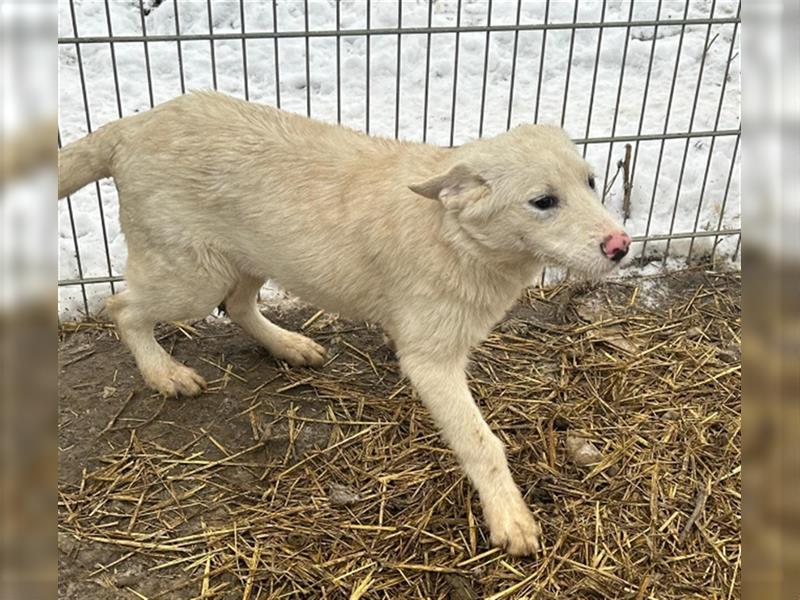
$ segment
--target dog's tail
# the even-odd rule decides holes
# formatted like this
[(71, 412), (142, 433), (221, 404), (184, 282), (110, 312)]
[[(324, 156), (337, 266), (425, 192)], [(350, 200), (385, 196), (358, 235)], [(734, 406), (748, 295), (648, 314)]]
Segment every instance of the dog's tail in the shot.
[(61, 148), (58, 154), (58, 195), (59, 199), (71, 194), (88, 184), (102, 178), (111, 176), (110, 161), (113, 150), (115, 131), (114, 122), (80, 139)]

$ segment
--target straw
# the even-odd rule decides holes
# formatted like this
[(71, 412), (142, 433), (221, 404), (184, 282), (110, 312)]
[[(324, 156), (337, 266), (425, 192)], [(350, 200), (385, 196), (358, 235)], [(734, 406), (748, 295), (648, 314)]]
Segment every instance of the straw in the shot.
[[(237, 445), (204, 431), (190, 431), (193, 443), (181, 445), (151, 431), (166, 423), (160, 416), (147, 423), (126, 416), (147, 392), (123, 398), (81, 481), (60, 481), (58, 530), (81, 546), (109, 548), (106, 574), (128, 564), (143, 565), (148, 575), (174, 574), (174, 581), (154, 595), (128, 580), (125, 593), (132, 597), (165, 598), (514, 598), (738, 598), (741, 548), (740, 367), (730, 359), (740, 340), (740, 275), (694, 270), (677, 274), (598, 285), (570, 284), (527, 290), (509, 316), (474, 353), (469, 375), (470, 387), (490, 425), (506, 445), (510, 468), (545, 532), (540, 556), (516, 559), (490, 546), (479, 500), (374, 327), (350, 323), (305, 307), (293, 320), (338, 355), (321, 370), (289, 369), (273, 360), (269, 376), (236, 363), (242, 355), (225, 349), (232, 336), (215, 337), (219, 353), (202, 363), (231, 377), (216, 395), (237, 398), (232, 414), (250, 434)], [(565, 448), (568, 434), (590, 440), (603, 456), (598, 464), (579, 468)], [(112, 329), (84, 325), (61, 328), (62, 345), (74, 335), (111, 336)], [(191, 331), (194, 341), (217, 335), (219, 326), (203, 322), (171, 332)], [(78, 362), (65, 353), (66, 370), (103, 358), (82, 351)], [(173, 416), (170, 427), (187, 427)], [(319, 447), (308, 447), (311, 434)]]

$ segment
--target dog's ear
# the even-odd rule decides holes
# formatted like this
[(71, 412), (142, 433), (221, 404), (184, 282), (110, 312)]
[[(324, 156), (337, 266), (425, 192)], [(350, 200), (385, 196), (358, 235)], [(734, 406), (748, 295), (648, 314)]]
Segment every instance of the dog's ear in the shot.
[(441, 201), (445, 206), (463, 206), (479, 198), (488, 188), (487, 182), (481, 176), (465, 165), (458, 164), (445, 173), (418, 184), (410, 185), (409, 190), (428, 198)]

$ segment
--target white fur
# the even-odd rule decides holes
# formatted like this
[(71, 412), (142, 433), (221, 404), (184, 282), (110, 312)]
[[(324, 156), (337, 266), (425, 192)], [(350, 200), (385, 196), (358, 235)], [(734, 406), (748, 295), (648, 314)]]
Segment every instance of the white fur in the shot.
[[(172, 359), (153, 338), (155, 322), (204, 317), (224, 299), (230, 317), (272, 353), (294, 365), (322, 365), (325, 350), (307, 338), (278, 327), (260, 314), (255, 303), (259, 287), (269, 278), (309, 302), (346, 316), (379, 322), (395, 342), (400, 363), (480, 494), (493, 542), (518, 555), (537, 551), (539, 530), (508, 470), (503, 446), (484, 421), (467, 388), (465, 369), (469, 349), (483, 340), (546, 262), (600, 276), (615, 266), (600, 250), (602, 239), (619, 228), (587, 183), (591, 171), (564, 132), (554, 126), (524, 125), (491, 139), (477, 140), (454, 149), (368, 137), (361, 133), (213, 93), (198, 93), (177, 98), (150, 111), (112, 123), (60, 151), (59, 197), (103, 176), (113, 176), (119, 192), (121, 224), (128, 243), (127, 290), (109, 299), (108, 308), (148, 385), (165, 394), (198, 394), (206, 384), (196, 372)], [(547, 193), (559, 197), (558, 207), (540, 211), (528, 202)]]

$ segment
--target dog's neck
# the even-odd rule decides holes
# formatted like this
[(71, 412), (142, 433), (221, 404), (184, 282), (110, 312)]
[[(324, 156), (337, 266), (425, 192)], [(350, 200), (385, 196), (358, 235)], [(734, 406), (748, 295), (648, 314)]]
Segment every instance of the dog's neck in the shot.
[(511, 253), (489, 247), (473, 236), (459, 222), (457, 216), (446, 212), (443, 216), (441, 226), (441, 232), (444, 239), (454, 251), (465, 268), (483, 273), (493, 273), (502, 278), (525, 285), (529, 272), (534, 272), (539, 266), (535, 258), (527, 252)]
[(520, 253), (513, 255), (489, 248), (469, 234), (458, 222), (454, 215), (444, 214), (441, 223), (441, 235), (451, 254), (451, 276), (462, 291), (473, 303), (494, 307), (501, 305), (503, 312), (508, 309), (524, 288), (532, 283), (535, 276), (541, 269), (541, 265), (532, 255)]

